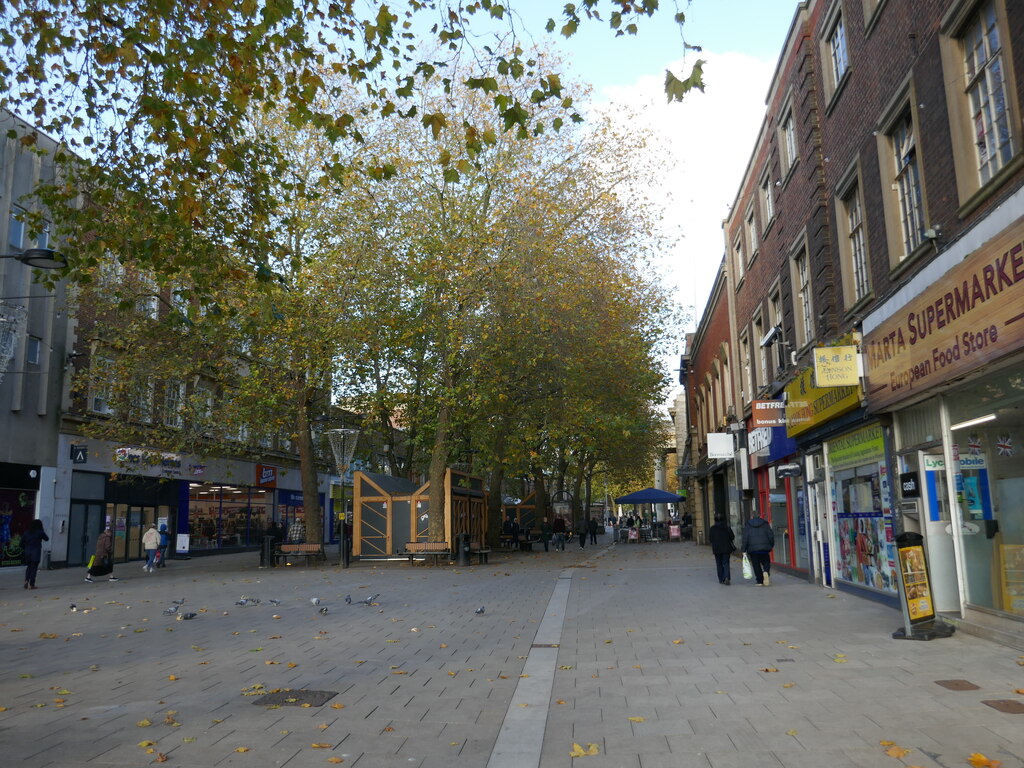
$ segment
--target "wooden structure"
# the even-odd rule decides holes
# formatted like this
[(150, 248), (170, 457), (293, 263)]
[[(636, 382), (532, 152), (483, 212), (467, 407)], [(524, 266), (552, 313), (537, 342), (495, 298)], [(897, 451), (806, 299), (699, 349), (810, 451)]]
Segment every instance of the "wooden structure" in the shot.
[(534, 529), (539, 529), (541, 521), (536, 514), (536, 491), (531, 491), (527, 497), (518, 503), (512, 504), (504, 504), (502, 522), (510, 518), (515, 519), (521, 530), (527, 531)]
[[(402, 478), (366, 472), (355, 472), (353, 487), (353, 555), (357, 557), (407, 557), (407, 543), (428, 541), (429, 483), (418, 485)], [(487, 541), (487, 498), (482, 479), (449, 468), (445, 474), (445, 504), (443, 541), (453, 543), (459, 534), (467, 533), (471, 541), (483, 542)]]

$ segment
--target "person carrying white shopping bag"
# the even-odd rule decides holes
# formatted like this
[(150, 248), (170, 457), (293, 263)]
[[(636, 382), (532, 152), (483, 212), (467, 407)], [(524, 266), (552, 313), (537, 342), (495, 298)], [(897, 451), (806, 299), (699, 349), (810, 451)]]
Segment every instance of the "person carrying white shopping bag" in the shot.
[(748, 559), (758, 586), (770, 586), (770, 578), (771, 552), (774, 546), (774, 534), (768, 521), (759, 516), (750, 519), (744, 526), (742, 537), (742, 550), (744, 554), (744, 577), (748, 578), (746, 572)]

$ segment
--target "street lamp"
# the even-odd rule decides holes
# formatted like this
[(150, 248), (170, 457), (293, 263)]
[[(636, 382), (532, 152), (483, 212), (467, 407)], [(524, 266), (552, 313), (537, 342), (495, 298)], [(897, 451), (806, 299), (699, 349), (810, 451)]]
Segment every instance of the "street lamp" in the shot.
[(48, 248), (31, 248), (18, 253), (0, 254), (0, 259), (12, 258), (32, 268), (45, 269), (62, 269), (68, 266), (67, 260), (63, 254)]
[(330, 429), (327, 433), (335, 459), (337, 471), (341, 479), (341, 513), (340, 518), (342, 522), (340, 534), (340, 549), (339, 558), (342, 568), (349, 568), (349, 546), (347, 530), (347, 524), (345, 478), (349, 468), (359, 434), (359, 429)]

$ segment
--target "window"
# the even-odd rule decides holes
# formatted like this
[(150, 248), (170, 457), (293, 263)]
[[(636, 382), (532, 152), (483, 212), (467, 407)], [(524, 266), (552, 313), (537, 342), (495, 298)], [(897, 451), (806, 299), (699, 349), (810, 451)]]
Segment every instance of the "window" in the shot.
[(837, 87), (848, 70), (849, 66), (844, 22), (841, 12), (837, 17), (828, 35), (828, 46), (830, 58), (833, 87)]
[(748, 251), (751, 261), (756, 256), (758, 248), (758, 235), (755, 214), (752, 206), (747, 215), (746, 222), (746, 229), (748, 241)]
[(24, 210), (17, 206), (12, 206), (10, 210), (9, 220), (8, 243), (10, 247), (20, 251), (23, 247), (25, 234), (25, 223), (20, 219), (24, 214)]
[(184, 382), (177, 380), (167, 380), (164, 391), (164, 425), (174, 429), (180, 429), (183, 425), (183, 416), (182, 409), (186, 391)]
[(769, 173), (766, 173), (762, 180), (760, 189), (762, 221), (766, 230), (774, 216), (774, 210), (773, 187)]
[(962, 216), (974, 209), (987, 195), (975, 197), (976, 193), (995, 179), (1014, 160), (1020, 149), (1020, 119), (1016, 90), (1008, 85), (1006, 68), (1013, 59), (1007, 27), (1006, 12), (1007, 0), (988, 0), (978, 3), (963, 0), (944, 19), (940, 41), (957, 184), (961, 206), (969, 206), (958, 213)]
[(774, 351), (774, 373), (769, 373), (766, 378), (778, 379), (782, 377), (778, 374), (785, 368), (785, 346), (783, 328), (783, 314), (780, 289), (776, 288), (769, 297), (769, 332), (775, 330), (773, 340), (769, 345)]
[(900, 262), (914, 252), (923, 243), (924, 221), (922, 193), (913, 119), (908, 109), (897, 121), (889, 133), (888, 138), (891, 157), (893, 179), (891, 187), (895, 196), (895, 216), (899, 222), (900, 239), (897, 252)]
[(990, 180), (998, 170), (1004, 166), (1013, 154), (1013, 145), (1009, 122), (1000, 37), (993, 0), (988, 1), (981, 6), (966, 28), (962, 40), (966, 86), (974, 132), (979, 176), (982, 184)]
[(789, 108), (782, 120), (781, 124), (779, 142), (782, 167), (782, 176), (786, 177), (796, 162), (797, 156), (796, 131), (792, 109)]
[(792, 260), (792, 277), (793, 283), (796, 288), (795, 297), (795, 315), (798, 346), (802, 347), (811, 342), (814, 337), (813, 309), (808, 261), (806, 248), (801, 248)]
[(745, 273), (745, 259), (743, 251), (742, 238), (738, 236), (733, 245), (733, 260), (735, 265), (736, 281), (737, 286), (742, 280)]
[(755, 389), (759, 389), (762, 385), (767, 384), (769, 375), (768, 370), (766, 348), (760, 344), (765, 334), (765, 330), (763, 317), (759, 315), (753, 321), (754, 340), (758, 345), (759, 352), (757, 368), (754, 373), (754, 385)]
[(863, 218), (863, 212), (858, 183), (853, 183), (839, 199), (837, 216), (840, 232), (840, 249), (842, 257), (842, 270), (844, 281), (844, 295), (847, 307), (852, 306), (868, 294), (870, 286), (868, 267), (866, 239)]
[(28, 336), (26, 343), (26, 356), (25, 360), (27, 364), (36, 365), (40, 364), (41, 356), (41, 339), (33, 336)]
[(159, 288), (155, 280), (150, 277), (143, 275), (139, 275), (137, 279), (137, 295), (135, 307), (137, 312), (142, 315), (154, 319), (158, 319), (159, 313), (159, 301), (158, 294)]
[(106, 357), (94, 357), (91, 363), (89, 382), (88, 410), (96, 414), (107, 415), (112, 414), (111, 398), (113, 371), (113, 360)]
[(741, 401), (745, 404), (753, 399), (754, 392), (752, 363), (749, 340), (745, 330), (740, 339), (740, 343), (742, 363), (743, 390), (741, 393)]
[(154, 381), (150, 379), (140, 379), (133, 384), (129, 398), (129, 409), (128, 416), (129, 420), (142, 423), (152, 423), (154, 396)]

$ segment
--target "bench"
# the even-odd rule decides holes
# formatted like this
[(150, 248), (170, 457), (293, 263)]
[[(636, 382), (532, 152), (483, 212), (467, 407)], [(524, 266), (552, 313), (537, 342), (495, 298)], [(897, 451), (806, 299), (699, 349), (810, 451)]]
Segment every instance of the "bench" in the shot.
[(283, 561), (287, 565), (291, 565), (293, 561), (301, 557), (307, 566), (310, 559), (317, 559), (326, 561), (326, 554), (322, 543), (304, 543), (288, 544), (282, 543), (274, 550), (274, 561), (276, 566)]
[(401, 554), (407, 556), (411, 566), (415, 556), (432, 557), (435, 565), (442, 558), (449, 561), (452, 559), (452, 552), (449, 542), (408, 542)]
[(484, 564), (488, 563), (490, 551), (492, 550), (478, 541), (469, 541), (469, 551), (470, 555), (477, 555), (479, 564)]

